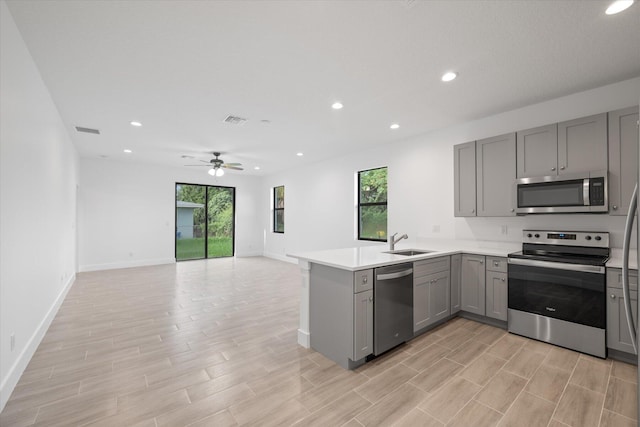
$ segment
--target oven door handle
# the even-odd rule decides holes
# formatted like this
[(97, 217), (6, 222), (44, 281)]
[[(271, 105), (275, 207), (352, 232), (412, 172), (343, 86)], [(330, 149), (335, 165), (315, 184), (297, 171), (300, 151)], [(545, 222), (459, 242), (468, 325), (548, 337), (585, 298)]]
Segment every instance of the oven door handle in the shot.
[(575, 264), (535, 260), (531, 260), (516, 258), (509, 258), (507, 263), (511, 264), (535, 267), (548, 268), (562, 270), (568, 270), (572, 271), (594, 273), (601, 274), (605, 274), (605, 267), (599, 266)]
[(636, 326), (633, 321), (629, 284), (629, 259), (630, 241), (632, 232), (633, 224), (637, 209), (638, 189), (638, 183), (636, 183), (630, 202), (628, 214), (626, 220), (625, 230), (624, 234), (623, 251), (622, 285), (623, 288), (625, 315), (629, 329), (632, 345), (636, 354), (638, 353), (637, 349)]

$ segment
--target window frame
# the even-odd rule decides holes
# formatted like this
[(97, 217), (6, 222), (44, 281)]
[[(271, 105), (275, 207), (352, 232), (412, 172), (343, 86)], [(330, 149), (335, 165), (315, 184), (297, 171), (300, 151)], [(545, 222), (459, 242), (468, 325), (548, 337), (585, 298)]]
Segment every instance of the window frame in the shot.
[[(357, 172), (357, 203), (356, 207), (357, 223), (357, 240), (368, 241), (383, 242), (387, 242), (388, 238), (382, 239), (378, 239), (363, 237), (361, 235), (362, 226), (361, 219), (361, 207), (380, 206), (384, 206), (387, 214), (387, 226), (388, 224), (388, 167), (386, 166), (379, 167), (363, 170)], [(361, 174), (365, 172), (373, 171), (380, 169), (387, 169), (387, 197), (384, 202), (361, 203)], [(388, 230), (385, 231), (388, 237)]]
[[(273, 211), (272, 226), (272, 230), (274, 233), (283, 234), (285, 233), (285, 223), (284, 219), (285, 205), (285, 186), (283, 185), (273, 187)], [(282, 208), (277, 207), (278, 202), (277, 191), (278, 188), (282, 188)], [(282, 220), (282, 231), (277, 230), (277, 220), (278, 212), (282, 212), (281, 216)]]

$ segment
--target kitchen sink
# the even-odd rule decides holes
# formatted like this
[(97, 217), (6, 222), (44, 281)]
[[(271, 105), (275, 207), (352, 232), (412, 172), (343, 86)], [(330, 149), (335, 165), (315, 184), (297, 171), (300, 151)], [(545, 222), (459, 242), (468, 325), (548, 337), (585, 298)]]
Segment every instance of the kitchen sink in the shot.
[(426, 254), (430, 253), (435, 251), (420, 250), (418, 249), (407, 249), (405, 250), (401, 250), (387, 251), (386, 253), (397, 255), (410, 256)]

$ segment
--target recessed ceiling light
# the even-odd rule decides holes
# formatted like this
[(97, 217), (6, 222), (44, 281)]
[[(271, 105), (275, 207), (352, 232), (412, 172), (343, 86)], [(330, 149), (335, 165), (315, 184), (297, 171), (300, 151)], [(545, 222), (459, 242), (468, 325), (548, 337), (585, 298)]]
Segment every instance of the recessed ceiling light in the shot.
[(254, 169), (256, 170), (260, 170), (260, 167), (259, 166), (255, 166)]
[(448, 72), (444, 74), (443, 75), (441, 79), (443, 80), (441, 81), (448, 82), (453, 80), (457, 77), (457, 73), (453, 72)]
[(338, 110), (343, 108), (343, 104), (340, 102), (335, 102), (332, 104), (332, 108)]
[(139, 127), (143, 125), (139, 122), (137, 121), (132, 121), (130, 123), (132, 126)]
[(298, 152), (297, 155), (298, 156), (300, 157), (304, 155), (302, 152)]
[(390, 129), (398, 129), (400, 127), (399, 124), (395, 123), (390, 125)]
[(625, 10), (631, 6), (634, 2), (633, 0), (618, 0), (616, 1), (615, 1), (607, 8), (605, 12), (607, 15), (611, 15), (616, 14)]
[(128, 149), (127, 149), (122, 150), (125, 152), (123, 153), (129, 153), (127, 154), (132, 153), (132, 150)]

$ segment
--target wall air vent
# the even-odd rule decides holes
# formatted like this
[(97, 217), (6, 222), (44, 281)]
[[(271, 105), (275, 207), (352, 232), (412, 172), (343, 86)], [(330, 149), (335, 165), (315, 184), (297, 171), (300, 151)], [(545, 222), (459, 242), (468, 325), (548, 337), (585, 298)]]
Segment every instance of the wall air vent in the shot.
[(231, 115), (230, 115), (226, 117), (223, 122), (236, 125), (240, 125), (244, 124), (247, 120), (247, 119)]
[(77, 132), (81, 132), (93, 134), (100, 134), (100, 131), (97, 129), (88, 128), (84, 127), (76, 126), (75, 128)]

